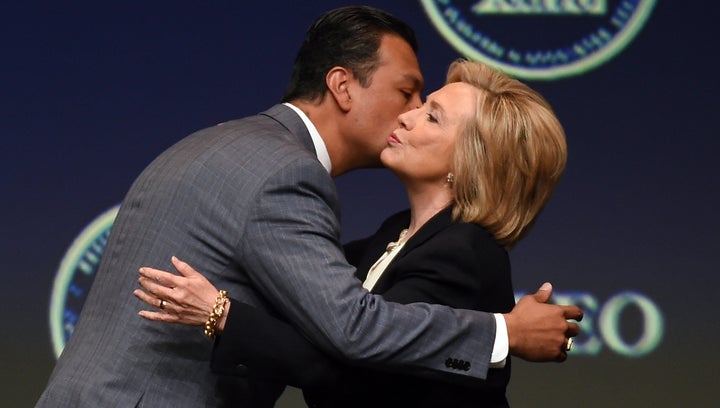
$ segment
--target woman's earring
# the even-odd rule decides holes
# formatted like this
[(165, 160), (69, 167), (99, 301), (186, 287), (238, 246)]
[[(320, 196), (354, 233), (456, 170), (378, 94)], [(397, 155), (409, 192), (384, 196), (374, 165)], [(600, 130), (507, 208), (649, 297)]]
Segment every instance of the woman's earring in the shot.
[(446, 183), (449, 184), (453, 184), (454, 180), (454, 176), (452, 172), (449, 172), (446, 178)]

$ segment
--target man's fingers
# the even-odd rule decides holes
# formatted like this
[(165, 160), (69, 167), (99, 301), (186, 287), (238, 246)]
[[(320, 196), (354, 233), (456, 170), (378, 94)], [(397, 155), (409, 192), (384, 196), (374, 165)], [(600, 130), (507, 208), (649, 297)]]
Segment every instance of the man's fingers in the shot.
[(567, 358), (567, 352), (563, 350), (563, 351), (560, 352), (556, 359), (557, 362), (564, 362)]
[(536, 301), (543, 303), (547, 303), (552, 295), (552, 286), (549, 282), (545, 282), (538, 290), (533, 296)]
[(560, 306), (563, 308), (563, 312), (564, 316), (566, 319), (570, 319), (578, 321), (581, 321), (583, 317), (583, 312), (579, 307), (572, 305), (566, 305), (564, 306)]
[(566, 337), (574, 337), (578, 335), (579, 335), (580, 331), (579, 324), (575, 323), (568, 322), (568, 327), (566, 331)]

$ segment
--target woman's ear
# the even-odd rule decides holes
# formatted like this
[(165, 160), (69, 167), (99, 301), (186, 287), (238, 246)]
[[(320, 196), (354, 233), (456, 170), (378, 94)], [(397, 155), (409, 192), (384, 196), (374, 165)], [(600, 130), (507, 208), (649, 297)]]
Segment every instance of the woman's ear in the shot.
[(329, 92), (332, 96), (341, 110), (345, 112), (349, 111), (352, 100), (350, 94), (349, 87), (352, 77), (352, 75), (346, 68), (337, 66), (332, 68), (326, 75), (326, 82)]

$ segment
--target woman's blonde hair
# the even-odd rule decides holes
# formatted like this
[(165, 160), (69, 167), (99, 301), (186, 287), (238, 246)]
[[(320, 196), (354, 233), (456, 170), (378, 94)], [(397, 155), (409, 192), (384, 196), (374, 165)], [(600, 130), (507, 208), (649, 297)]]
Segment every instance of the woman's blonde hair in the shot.
[(565, 167), (567, 155), (567, 150), (564, 131), (549, 104), (541, 95), (524, 84), (490, 68), (484, 64), (465, 60), (459, 60), (450, 65), (446, 83), (463, 82), (479, 89), (475, 116), (470, 118), (458, 136), (453, 165), (454, 181), (452, 186), (455, 202), (453, 218), (482, 225), (490, 231), (498, 242), (506, 246), (512, 246), (527, 233), (549, 198)]

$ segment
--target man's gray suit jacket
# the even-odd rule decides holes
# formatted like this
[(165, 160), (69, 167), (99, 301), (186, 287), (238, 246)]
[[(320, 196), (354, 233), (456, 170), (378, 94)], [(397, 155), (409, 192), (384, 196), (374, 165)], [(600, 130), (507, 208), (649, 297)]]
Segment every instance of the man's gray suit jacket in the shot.
[[(254, 381), (250, 377), (221, 376), (211, 372), (209, 364), (213, 342), (202, 334), (202, 328), (146, 321), (136, 314), (146, 307), (131, 294), (138, 285), (138, 267), (151, 266), (172, 270), (170, 259), (174, 254), (202, 271), (217, 287), (228, 290), (234, 298), (284, 317), (327, 353), (409, 372), (441, 371), (481, 378), (486, 375), (495, 334), (493, 315), (420, 304), (405, 306), (387, 302), (363, 289), (343, 255), (340, 240), (339, 205), (333, 180), (317, 159), (308, 130), (295, 112), (283, 105), (277, 105), (262, 114), (224, 123), (195, 133), (175, 144), (151, 163), (134, 182), (123, 201), (93, 285), (71, 339), (59, 359), (37, 407), (199, 407), (204, 406), (271, 407), (283, 387)], [(444, 364), (449, 357), (470, 362), (465, 371)]]

